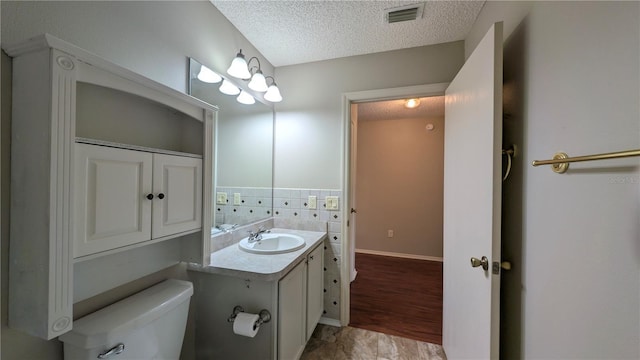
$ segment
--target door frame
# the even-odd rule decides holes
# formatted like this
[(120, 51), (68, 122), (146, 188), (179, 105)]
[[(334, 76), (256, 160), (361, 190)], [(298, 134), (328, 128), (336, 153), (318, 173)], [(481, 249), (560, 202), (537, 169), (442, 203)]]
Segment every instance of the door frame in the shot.
[(340, 268), (341, 287), (340, 300), (340, 323), (343, 327), (350, 323), (350, 294), (351, 272), (354, 267), (352, 263), (352, 255), (351, 245), (354, 240), (350, 238), (347, 223), (350, 218), (351, 201), (350, 184), (351, 173), (350, 168), (351, 144), (351, 105), (355, 103), (391, 100), (414, 97), (444, 96), (449, 82), (381, 89), (342, 93), (342, 146), (341, 151), (342, 155), (341, 173), (344, 204), (341, 208), (342, 227), (341, 232), (342, 243), (341, 248), (342, 260)]

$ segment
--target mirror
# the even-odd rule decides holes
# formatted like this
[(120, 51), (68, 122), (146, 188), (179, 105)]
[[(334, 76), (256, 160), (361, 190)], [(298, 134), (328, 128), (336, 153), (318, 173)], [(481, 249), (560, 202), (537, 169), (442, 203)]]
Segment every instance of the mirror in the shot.
[(274, 115), (273, 108), (257, 99), (255, 104), (247, 105), (239, 103), (235, 96), (225, 95), (219, 91), (220, 83), (207, 83), (198, 79), (202, 65), (194, 59), (190, 59), (189, 94), (203, 101), (219, 107), (215, 129), (215, 155), (213, 194), (212, 204), (213, 208), (213, 224), (212, 235), (236, 225), (241, 226), (272, 216), (273, 196), (273, 159)]

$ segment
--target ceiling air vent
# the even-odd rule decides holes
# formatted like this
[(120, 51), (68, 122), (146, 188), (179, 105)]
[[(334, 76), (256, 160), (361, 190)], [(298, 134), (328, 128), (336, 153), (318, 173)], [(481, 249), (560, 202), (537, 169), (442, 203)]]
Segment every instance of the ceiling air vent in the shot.
[(415, 20), (422, 17), (424, 6), (424, 2), (419, 4), (415, 4), (399, 7), (390, 8), (385, 10), (385, 21), (388, 23), (395, 23), (399, 22)]

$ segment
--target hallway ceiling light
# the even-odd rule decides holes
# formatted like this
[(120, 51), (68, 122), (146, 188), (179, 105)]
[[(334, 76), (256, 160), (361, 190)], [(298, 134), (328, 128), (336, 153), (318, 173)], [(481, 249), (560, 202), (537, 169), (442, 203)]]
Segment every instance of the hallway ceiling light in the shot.
[(405, 102), (404, 106), (407, 108), (412, 109), (418, 107), (420, 104), (420, 99), (414, 98), (410, 99), (407, 99)]
[(201, 68), (197, 76), (198, 80), (199, 80), (206, 83), (217, 83), (221, 81), (222, 81), (222, 77), (207, 67), (201, 64)]
[(237, 100), (238, 102), (243, 104), (250, 105), (255, 103), (255, 101), (254, 97), (250, 95), (250, 94), (243, 90), (244, 91), (241, 91), (237, 98)]
[(225, 79), (219, 88), (219, 91), (227, 95), (237, 95), (240, 93), (240, 89), (227, 80)]

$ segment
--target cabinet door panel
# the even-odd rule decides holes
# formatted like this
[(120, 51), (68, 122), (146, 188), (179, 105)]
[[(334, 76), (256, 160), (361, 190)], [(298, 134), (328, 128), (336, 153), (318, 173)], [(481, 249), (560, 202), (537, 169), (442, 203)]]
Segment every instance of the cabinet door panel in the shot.
[(153, 185), (155, 198), (153, 204), (153, 222), (152, 237), (157, 238), (181, 232), (197, 229), (201, 227), (202, 201), (202, 159), (160, 154), (154, 154), (154, 172)]
[(308, 260), (307, 277), (307, 315), (306, 340), (309, 340), (323, 312), (324, 282), (323, 280), (324, 248), (322, 244), (309, 254)]
[(278, 333), (278, 359), (283, 360), (298, 359), (302, 353), (306, 344), (306, 324), (306, 263), (303, 261), (292, 270), (283, 278), (279, 282), (279, 300), (278, 310), (279, 314)]
[(144, 197), (151, 193), (152, 155), (148, 153), (83, 144), (76, 144), (76, 213), (77, 217), (76, 228), (76, 240), (74, 246), (74, 258), (132, 244), (150, 239), (151, 201)]

